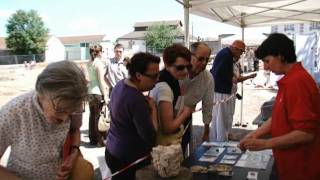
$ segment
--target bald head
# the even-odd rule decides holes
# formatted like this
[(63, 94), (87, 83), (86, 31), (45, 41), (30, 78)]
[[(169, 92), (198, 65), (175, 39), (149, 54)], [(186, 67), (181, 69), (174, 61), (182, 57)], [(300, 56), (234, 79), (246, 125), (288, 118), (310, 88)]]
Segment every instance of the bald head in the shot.
[(245, 43), (243, 41), (239, 40), (235, 40), (232, 44), (231, 46), (239, 49), (244, 50), (245, 48)]
[(239, 60), (240, 56), (242, 55), (245, 50), (245, 43), (243, 41), (239, 40), (235, 40), (230, 47), (232, 53), (234, 58), (236, 59), (234, 60)]

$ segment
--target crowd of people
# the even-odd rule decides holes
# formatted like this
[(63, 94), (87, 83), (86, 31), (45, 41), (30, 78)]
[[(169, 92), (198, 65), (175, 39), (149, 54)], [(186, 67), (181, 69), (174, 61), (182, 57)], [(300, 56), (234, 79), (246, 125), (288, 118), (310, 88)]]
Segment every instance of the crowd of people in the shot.
[[(164, 49), (163, 54), (164, 69), (159, 69), (160, 57), (144, 52), (135, 53), (130, 59), (124, 59), (123, 55), (124, 47), (118, 43), (114, 48), (115, 57), (107, 60), (102, 58), (102, 46), (96, 45), (90, 46), (90, 59), (87, 65), (87, 76), (74, 62), (62, 61), (49, 64), (38, 77), (34, 90), (15, 98), (2, 107), (0, 111), (0, 158), (8, 146), (12, 146), (7, 167), (0, 166), (0, 179), (93, 179), (93, 169), (91, 164), (83, 159), (79, 149), (81, 120), (85, 102), (89, 103), (90, 114), (89, 121), (89, 133), (90, 145), (105, 146), (105, 160), (113, 175), (112, 179), (135, 179), (135, 172), (150, 163), (150, 152), (155, 145), (181, 144), (184, 156), (188, 156), (188, 146), (191, 136), (192, 115), (197, 104), (201, 101), (204, 127), (202, 141), (227, 141), (230, 137), (236, 99), (237, 83), (253, 78), (257, 75), (241, 76), (238, 62), (246, 47), (244, 41), (236, 40), (229, 46), (219, 51), (210, 71), (206, 70), (212, 50), (204, 42), (197, 42), (191, 45), (189, 49), (179, 44), (174, 44)], [(279, 179), (320, 179), (320, 154), (320, 94), (315, 82), (296, 59), (293, 42), (283, 34), (272, 34), (255, 50), (255, 56), (263, 61), (264, 68), (283, 76), (278, 82), (279, 89), (271, 118), (258, 129), (248, 134), (240, 143), (240, 149), (256, 150), (272, 149)], [(98, 126), (103, 105), (109, 109), (111, 122), (108, 131), (101, 131)], [(141, 158), (141, 162), (127, 169), (130, 164)], [(271, 138), (261, 139), (266, 135), (271, 135)]]

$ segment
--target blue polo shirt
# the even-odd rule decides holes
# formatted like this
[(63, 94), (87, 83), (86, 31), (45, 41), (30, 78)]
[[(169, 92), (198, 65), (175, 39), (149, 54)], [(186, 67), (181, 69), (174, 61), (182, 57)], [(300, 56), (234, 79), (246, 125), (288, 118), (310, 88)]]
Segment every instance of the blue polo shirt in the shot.
[(213, 63), (212, 69), (210, 71), (213, 76), (215, 83), (215, 92), (226, 94), (231, 94), (232, 85), (233, 85), (232, 81), (233, 73), (233, 56), (231, 51), (228, 46), (218, 52)]

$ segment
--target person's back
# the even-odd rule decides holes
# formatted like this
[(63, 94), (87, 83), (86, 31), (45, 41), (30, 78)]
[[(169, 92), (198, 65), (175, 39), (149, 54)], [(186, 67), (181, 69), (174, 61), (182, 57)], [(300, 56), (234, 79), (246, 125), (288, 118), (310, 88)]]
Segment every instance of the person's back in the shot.
[(229, 48), (227, 47), (218, 52), (213, 63), (212, 68), (210, 71), (212, 74), (214, 78), (215, 84), (215, 92), (230, 94), (231, 92), (232, 87), (233, 67), (233, 57), (231, 52)]
[(99, 84), (99, 81), (97, 69), (98, 63), (102, 63), (98, 61), (100, 61), (100, 59), (96, 58), (94, 61), (90, 62), (88, 62), (87, 67), (88, 74), (89, 78), (89, 81), (88, 94), (91, 94), (102, 95)]

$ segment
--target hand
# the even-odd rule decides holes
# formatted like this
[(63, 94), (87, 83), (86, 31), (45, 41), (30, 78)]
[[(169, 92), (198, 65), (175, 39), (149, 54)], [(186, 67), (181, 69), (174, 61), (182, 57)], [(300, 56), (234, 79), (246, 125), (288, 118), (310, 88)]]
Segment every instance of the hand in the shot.
[(77, 159), (79, 154), (80, 153), (78, 149), (74, 149), (68, 158), (63, 162), (62, 163), (59, 168), (57, 173), (56, 178), (58, 180), (67, 180), (69, 177), (71, 173)]
[(249, 139), (256, 139), (256, 137), (254, 131), (249, 133), (240, 141), (239, 146), (239, 148), (243, 151), (247, 150), (246, 149), (244, 145), (245, 144), (243, 143)]
[(209, 139), (209, 125), (207, 124), (205, 124), (204, 128), (204, 132), (202, 138), (202, 142), (207, 141), (208, 143)]
[(243, 142), (243, 146), (246, 147), (244, 148), (252, 151), (258, 151), (266, 149), (270, 149), (271, 147), (270, 142), (269, 140), (261, 139), (250, 138), (246, 140)]

